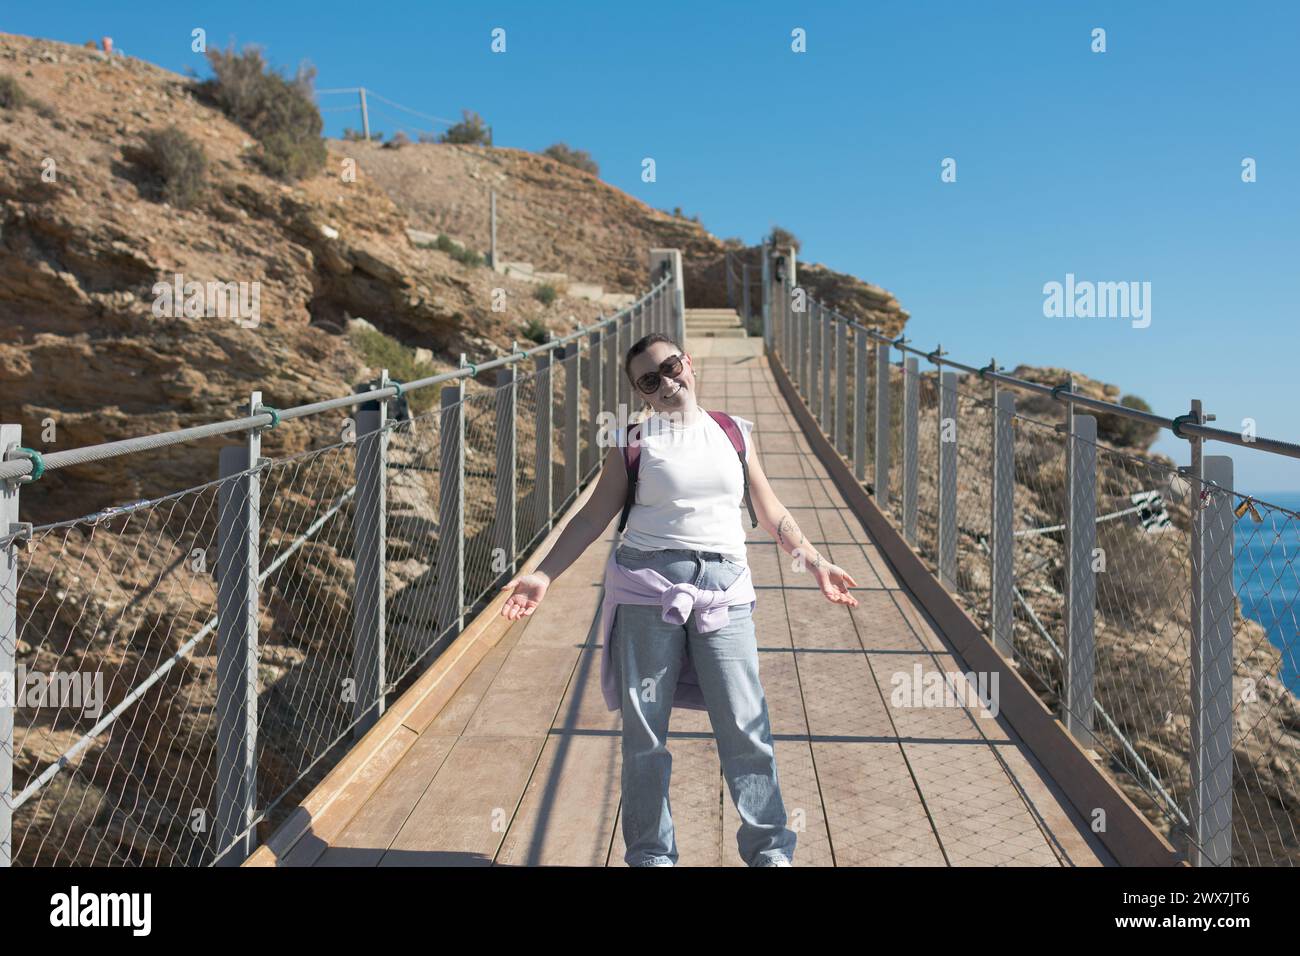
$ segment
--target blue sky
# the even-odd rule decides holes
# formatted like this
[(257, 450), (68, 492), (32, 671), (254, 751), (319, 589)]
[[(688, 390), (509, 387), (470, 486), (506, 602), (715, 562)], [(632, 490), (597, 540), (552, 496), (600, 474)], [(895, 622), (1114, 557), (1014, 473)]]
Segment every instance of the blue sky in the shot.
[[(1262, 435), (1300, 442), (1296, 276), (1300, 211), (1300, 66), (1300, 6), (1287, 2), (1188, 3), (915, 2), (909, 3), (404, 4), (376, 3), (84, 3), (6, 5), (0, 29), (79, 43), (108, 33), (125, 52), (179, 71), (206, 66), (190, 48), (192, 28), (204, 27), (210, 44), (259, 42), (279, 67), (312, 61), (321, 88), (361, 86), (427, 114), (450, 118), (471, 107), (491, 122), (498, 145), (538, 150), (558, 140), (592, 152), (606, 180), (658, 208), (681, 207), (716, 234), (755, 241), (774, 223), (792, 230), (803, 240), (803, 256), (889, 288), (912, 314), (908, 335), (968, 362), (1067, 366), (1139, 394), (1163, 415), (1179, 414), (1195, 396), (1229, 429), (1251, 416)], [(1127, 318), (1045, 318), (1043, 285), (1069, 273), (1079, 280), (1151, 282), (1150, 326), (1136, 329)], [(1238, 487), (1251, 492), (1300, 488), (1300, 462), (1228, 446), (1210, 448), (1234, 456)], [(386, 132), (420, 119), (374, 103), (371, 126)], [(360, 123), (354, 110), (325, 112), (330, 135)], [(1155, 447), (1186, 463), (1186, 444), (1168, 436)], [(791, 52), (791, 29), (806, 29), (807, 53)], [(489, 50), (494, 27), (506, 29), (506, 53)], [(957, 182), (940, 182), (941, 162), (956, 159)], [(656, 160), (657, 182), (641, 182), (641, 160)], [(1240, 181), (1245, 157), (1257, 161), (1257, 182)], [(1090, 51), (1096, 27), (1106, 29), (1106, 53)], [(321, 96), (322, 107), (349, 107), (350, 96)]]

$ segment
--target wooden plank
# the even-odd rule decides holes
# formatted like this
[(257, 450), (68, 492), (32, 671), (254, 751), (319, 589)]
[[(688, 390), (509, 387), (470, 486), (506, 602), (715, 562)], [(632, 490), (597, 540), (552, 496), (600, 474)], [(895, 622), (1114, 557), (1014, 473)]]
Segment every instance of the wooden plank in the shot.
[(425, 732), (406, 752), (401, 762), (384, 780), (315, 862), (316, 867), (376, 867), (449, 754), (456, 740), (454, 736)]
[(547, 739), (541, 758), (528, 783), (520, 808), (495, 859), (498, 865), (529, 866), (604, 866), (607, 862), (619, 813), (621, 765), (618, 733), (598, 736), (554, 734)]
[(1057, 866), (1058, 859), (988, 746), (976, 740), (966, 743), (918, 743), (904, 740), (902, 747), (933, 823), (949, 866)]
[(278, 862), (252, 864), (296, 867), (313, 865), (325, 849), (336, 839), (346, 822), (362, 805), (387, 774), (396, 766), (415, 741), (415, 734), (406, 727), (398, 727), (394, 733), (342, 788), (333, 801), (330, 814), (318, 819)]
[(380, 866), (486, 866), (492, 863), (521, 799), (546, 738), (542, 737), (500, 736), (463, 736), (457, 739), (444, 762), (381, 859)]
[(891, 742), (824, 742), (816, 739), (812, 744), (812, 752), (827, 816), (827, 826), (836, 866), (942, 866), (945, 862), (925, 809), (918, 796), (898, 745)]

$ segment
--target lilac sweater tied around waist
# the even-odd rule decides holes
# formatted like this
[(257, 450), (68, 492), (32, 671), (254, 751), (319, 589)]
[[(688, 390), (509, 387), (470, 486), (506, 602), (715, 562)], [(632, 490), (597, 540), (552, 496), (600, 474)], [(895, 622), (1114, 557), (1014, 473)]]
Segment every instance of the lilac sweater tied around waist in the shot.
[[(611, 550), (604, 574), (604, 595), (601, 608), (602, 659), (601, 664), (601, 686), (607, 709), (616, 710), (621, 708), (621, 693), (611, 653), (611, 637), (615, 610), (618, 604), (656, 605), (662, 607), (662, 619), (669, 624), (684, 625), (692, 612), (696, 614), (696, 629), (701, 633), (717, 631), (729, 623), (728, 607), (750, 604), (751, 612), (757, 600), (748, 566), (726, 590), (718, 591), (698, 587), (688, 583), (674, 584), (653, 568), (629, 569), (617, 563), (615, 550)], [(690, 658), (688, 646), (673, 698), (673, 706), (696, 710), (708, 710)]]

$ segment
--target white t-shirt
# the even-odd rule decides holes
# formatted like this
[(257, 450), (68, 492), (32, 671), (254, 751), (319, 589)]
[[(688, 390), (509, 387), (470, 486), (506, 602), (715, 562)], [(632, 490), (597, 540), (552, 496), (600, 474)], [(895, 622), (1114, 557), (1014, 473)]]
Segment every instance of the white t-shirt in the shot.
[[(741, 521), (749, 518), (743, 503), (743, 475), (739, 457), (722, 427), (701, 407), (697, 421), (679, 427), (666, 417), (653, 413), (640, 427), (640, 460), (635, 502), (629, 513), (621, 541), (633, 548), (649, 550), (672, 548), (719, 552), (742, 564), (747, 564), (745, 528)], [(749, 453), (753, 422), (732, 414), (743, 435), (746, 458)], [(626, 447), (625, 429), (618, 429), (617, 439), (620, 450)]]

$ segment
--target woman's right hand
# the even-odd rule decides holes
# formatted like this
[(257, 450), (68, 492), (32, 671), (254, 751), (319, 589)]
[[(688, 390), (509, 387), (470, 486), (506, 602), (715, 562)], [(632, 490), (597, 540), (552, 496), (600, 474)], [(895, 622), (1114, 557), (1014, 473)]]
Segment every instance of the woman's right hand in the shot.
[(512, 621), (532, 614), (547, 592), (551, 580), (547, 574), (535, 572), (517, 577), (503, 585), (502, 590), (514, 587), (514, 592), (502, 607), (501, 615)]

